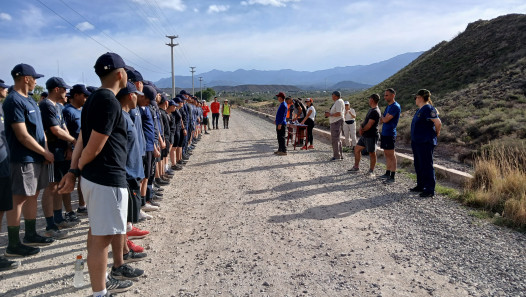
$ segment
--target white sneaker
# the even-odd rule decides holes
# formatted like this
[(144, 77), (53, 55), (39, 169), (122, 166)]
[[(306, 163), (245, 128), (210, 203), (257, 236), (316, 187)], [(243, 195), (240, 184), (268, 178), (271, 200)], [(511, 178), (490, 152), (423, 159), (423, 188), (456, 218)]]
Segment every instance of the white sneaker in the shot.
[(153, 205), (147, 202), (146, 202), (145, 206), (142, 207), (142, 210), (146, 212), (155, 211), (159, 210), (159, 207)]
[(142, 210), (140, 210), (139, 216), (139, 220), (149, 220), (153, 218), (154, 217), (146, 213)]

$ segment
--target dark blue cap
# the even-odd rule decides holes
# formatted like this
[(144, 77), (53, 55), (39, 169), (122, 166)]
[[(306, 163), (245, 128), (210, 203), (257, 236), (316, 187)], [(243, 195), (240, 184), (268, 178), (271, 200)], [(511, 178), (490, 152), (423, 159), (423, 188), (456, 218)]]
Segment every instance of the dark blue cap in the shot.
[(4, 82), (4, 81), (0, 79), (0, 88), (6, 88), (6, 89), (10, 87), (4, 83), (6, 82)]
[(128, 80), (132, 82), (137, 82), (142, 81), (144, 80), (141, 74), (141, 73), (129, 66), (127, 67), (129, 67), (126, 72), (127, 72)]
[(169, 106), (176, 106), (177, 104), (175, 100), (173, 99), (168, 101), (169, 102)]
[(41, 94), (41, 98), (42, 96), (46, 98), (48, 97), (48, 93), (46, 92), (42, 92)]
[(118, 93), (116, 97), (119, 98), (120, 98), (123, 96), (133, 93), (135, 93), (139, 95), (143, 95), (145, 94), (137, 90), (136, 86), (133, 83), (129, 82), (128, 81), (126, 87), (121, 89)]
[(143, 85), (148, 85), (152, 86), (154, 84), (152, 82), (147, 80), (143, 80)]
[(44, 77), (44, 75), (36, 73), (36, 72), (33, 67), (27, 64), (21, 64), (16, 65), (13, 69), (12, 68), (11, 74), (13, 78), (14, 78), (22, 76), (31, 76), (35, 78), (36, 79), (43, 77)]
[(179, 94), (182, 95), (191, 95), (185, 90), (181, 90)]
[(161, 94), (160, 104), (162, 104), (168, 101), (165, 95), (163, 94)]
[(71, 88), (70, 93), (72, 95), (76, 94), (80, 94), (81, 93), (87, 95), (85, 96), (90, 96), (91, 94), (91, 92), (87, 89), (85, 85), (81, 84), (76, 84)]
[(57, 87), (61, 88), (70, 89), (71, 89), (71, 86), (67, 85), (62, 78), (58, 77), (50, 77), (46, 82), (46, 86), (47, 90), (51, 90)]
[(87, 90), (92, 93), (94, 92), (99, 88), (94, 86), (89, 86), (88, 85)]
[(100, 77), (101, 77), (116, 69), (122, 68), (126, 68), (127, 67), (122, 58), (117, 54), (108, 52), (100, 56), (97, 60), (94, 67), (95, 69), (96, 74)]
[(172, 100), (177, 104), (181, 103), (184, 101), (179, 97), (177, 97)]
[(157, 93), (156, 91), (153, 87), (149, 85), (145, 85), (143, 89), (144, 96), (148, 99), (152, 101), (155, 101), (156, 95), (157, 97)]

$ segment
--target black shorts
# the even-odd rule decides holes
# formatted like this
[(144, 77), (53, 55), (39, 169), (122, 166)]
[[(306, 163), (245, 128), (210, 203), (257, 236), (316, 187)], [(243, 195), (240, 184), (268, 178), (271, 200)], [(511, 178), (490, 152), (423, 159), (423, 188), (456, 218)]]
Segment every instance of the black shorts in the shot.
[(9, 176), (7, 177), (1, 177), (0, 180), (0, 211), (8, 211), (12, 209), (13, 207), (12, 190), (12, 186), (11, 177)]
[(168, 156), (169, 154), (168, 146), (167, 144), (166, 148), (162, 149), (161, 152), (161, 159), (162, 159)]
[(204, 117), (202, 121), (203, 126), (204, 125), (208, 125), (208, 118), (206, 117)]
[(175, 146), (178, 147), (183, 147), (185, 140), (185, 138), (183, 130), (180, 130), (179, 133), (176, 133), (176, 139), (178, 136), (178, 142), (174, 142)]
[(357, 145), (360, 146), (364, 147), (366, 148), (368, 152), (376, 152), (376, 149), (377, 137), (366, 137), (362, 136), (358, 141)]
[(146, 178), (149, 178), (152, 174), (153, 155), (153, 151), (147, 151), (145, 155), (144, 157), (143, 155), (143, 160), (144, 174)]
[(54, 175), (54, 182), (56, 182), (56, 183), (60, 182), (63, 177), (68, 171), (70, 168), (71, 161), (69, 160), (65, 161), (56, 161), (53, 163)]
[(385, 150), (394, 150), (395, 148), (396, 136), (387, 136), (381, 135), (381, 139), (380, 148), (381, 148)]

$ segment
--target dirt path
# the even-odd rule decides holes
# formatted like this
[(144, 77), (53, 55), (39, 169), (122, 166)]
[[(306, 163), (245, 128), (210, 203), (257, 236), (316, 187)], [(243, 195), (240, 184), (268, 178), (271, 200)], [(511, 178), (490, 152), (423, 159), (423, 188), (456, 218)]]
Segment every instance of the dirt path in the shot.
[[(162, 210), (154, 213), (155, 219), (138, 225), (153, 232), (150, 237), (136, 242), (147, 248), (149, 259), (132, 265), (146, 270), (147, 275), (135, 283), (134, 289), (118, 296), (526, 296), (526, 236), (491, 225), (469, 216), (468, 211), (441, 196), (431, 200), (422, 200), (406, 191), (414, 183), (402, 174), (395, 185), (387, 186), (362, 174), (351, 175), (346, 172), (352, 157), (336, 163), (328, 163), (330, 147), (317, 141), (315, 151), (289, 151), (289, 156), (279, 157), (272, 154), (277, 145), (273, 124), (238, 110), (231, 119), (231, 130), (215, 130), (203, 138), (186, 168), (166, 187)], [(73, 261), (77, 253), (85, 253), (86, 223), (75, 230), (75, 236), (43, 249), (40, 255), (23, 260), (19, 270), (0, 273), (1, 292), (6, 296), (90, 296), (90, 288), (79, 291), (72, 288)], [(5, 245), (5, 227), (3, 227), (1, 244)]]

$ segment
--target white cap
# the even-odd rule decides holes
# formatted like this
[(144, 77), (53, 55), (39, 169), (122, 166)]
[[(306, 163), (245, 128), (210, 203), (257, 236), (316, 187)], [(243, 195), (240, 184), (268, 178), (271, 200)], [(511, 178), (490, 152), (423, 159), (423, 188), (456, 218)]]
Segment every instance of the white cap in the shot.
[(350, 105), (349, 101), (345, 101), (344, 104), (346, 105)]

